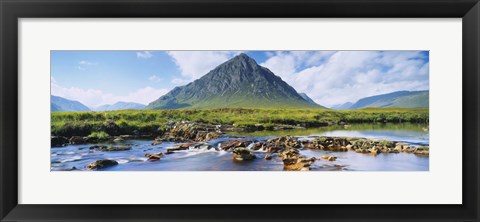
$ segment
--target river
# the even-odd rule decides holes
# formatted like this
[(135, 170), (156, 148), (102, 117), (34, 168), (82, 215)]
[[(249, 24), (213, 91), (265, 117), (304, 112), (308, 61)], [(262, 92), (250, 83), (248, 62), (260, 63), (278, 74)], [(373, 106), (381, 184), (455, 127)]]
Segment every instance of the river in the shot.
[[(278, 157), (267, 161), (263, 157), (267, 154), (263, 151), (255, 151), (256, 160), (250, 161), (232, 161), (232, 152), (213, 149), (195, 149), (176, 151), (172, 154), (166, 155), (159, 161), (147, 161), (145, 153), (166, 153), (166, 149), (178, 144), (169, 141), (155, 146), (151, 145), (152, 140), (128, 140), (120, 143), (114, 145), (132, 145), (132, 150), (107, 152), (88, 149), (94, 144), (70, 145), (58, 148), (51, 148), (51, 171), (58, 171), (72, 170), (77, 171), (87, 171), (86, 166), (100, 159), (110, 159), (115, 160), (120, 164), (101, 170), (110, 171), (283, 171), (283, 163)], [(216, 147), (220, 144), (237, 137), (246, 137), (252, 140), (263, 140), (280, 136), (289, 135), (296, 136), (303, 139), (320, 136), (363, 137), (368, 139), (396, 141), (414, 145), (429, 145), (428, 125), (404, 123), (405, 124), (354, 124), (346, 126), (333, 126), (314, 128), (277, 131), (239, 132), (231, 132), (217, 139), (207, 142), (211, 146)], [(333, 155), (337, 157), (337, 161), (329, 161), (319, 160), (314, 162), (311, 167), (311, 171), (429, 171), (429, 157), (405, 153), (381, 153), (377, 155), (363, 154), (352, 152), (333, 152), (318, 150), (301, 149), (300, 154), (309, 157), (319, 157), (323, 155)], [(97, 144), (101, 145), (111, 145), (109, 144)]]

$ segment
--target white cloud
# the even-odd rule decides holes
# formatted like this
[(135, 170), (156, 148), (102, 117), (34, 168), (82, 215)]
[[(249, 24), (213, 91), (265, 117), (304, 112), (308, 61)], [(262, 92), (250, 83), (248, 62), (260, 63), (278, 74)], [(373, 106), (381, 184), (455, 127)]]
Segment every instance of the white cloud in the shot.
[(128, 93), (127, 95), (119, 96), (114, 95), (110, 93), (103, 92), (102, 90), (94, 89), (84, 89), (77, 87), (63, 87), (53, 82), (51, 84), (51, 94), (69, 99), (78, 101), (90, 107), (97, 107), (101, 105), (109, 104), (113, 104), (120, 101), (141, 103), (146, 105), (151, 102), (157, 99), (168, 92), (170, 89), (158, 89), (150, 87), (144, 87)]
[(429, 76), (428, 64), (424, 60), (419, 58), (423, 57), (419, 52), (393, 51), (339, 51), (337, 52), (321, 52), (315, 53), (309, 52), (296, 52), (288, 53), (278, 52), (261, 64), (269, 69), (295, 88), (299, 92), (304, 92), (321, 105), (330, 106), (347, 102), (356, 102), (358, 99), (369, 96), (403, 90), (423, 90), (428, 89), (428, 74)]
[(241, 52), (229, 51), (171, 51), (167, 53), (172, 57), (172, 58), (175, 63), (179, 68), (183, 77), (189, 81), (199, 78), (217, 66), (231, 58), (240, 53)]
[(153, 54), (149, 51), (144, 51), (142, 52), (137, 52), (136, 54), (137, 58), (146, 59), (152, 58), (153, 56)]
[(81, 61), (77, 64), (87, 66), (96, 65), (96, 63), (91, 62), (83, 60)]
[(190, 82), (190, 80), (183, 79), (179, 78), (174, 78), (171, 80), (171, 84), (172, 83), (176, 85), (182, 85), (186, 84)]
[(156, 82), (160, 82), (162, 79), (163, 81), (163, 79), (155, 75), (153, 75), (148, 78), (150, 81)]
[(274, 73), (279, 76), (285, 81), (293, 81), (292, 79), (297, 71), (302, 67), (307, 67), (322, 62), (328, 58), (336, 52), (332, 51), (299, 51), (283, 52), (279, 51), (269, 55), (270, 58), (260, 65), (264, 66), (270, 69)]
[(152, 102), (170, 91), (171, 90), (165, 89), (158, 89), (151, 87), (146, 87), (138, 89), (136, 91), (132, 92), (125, 96), (120, 96), (115, 99), (118, 101), (120, 101), (135, 102), (147, 105), (148, 103)]
[(87, 61), (83, 60), (78, 62), (78, 66), (76, 68), (82, 71), (86, 70), (87, 65), (88, 66), (93, 66), (98, 64), (96, 63)]

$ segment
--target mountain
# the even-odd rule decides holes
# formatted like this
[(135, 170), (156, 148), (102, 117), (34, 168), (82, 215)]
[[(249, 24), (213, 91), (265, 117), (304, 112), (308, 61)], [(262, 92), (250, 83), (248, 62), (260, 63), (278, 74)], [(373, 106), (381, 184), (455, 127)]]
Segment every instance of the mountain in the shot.
[(299, 93), (300, 96), (306, 101), (313, 104), (317, 104), (314, 100), (313, 102), (313, 98), (312, 100), (306, 93)]
[(369, 107), (390, 108), (388, 107), (407, 108), (429, 108), (429, 90), (425, 91), (399, 91), (386, 94), (378, 95), (364, 98), (359, 100), (348, 109), (357, 109)]
[(94, 108), (95, 111), (104, 111), (123, 110), (140, 110), (145, 108), (145, 105), (137, 103), (129, 102), (118, 102), (112, 105), (104, 105)]
[(270, 71), (270, 70), (257, 64), (255, 60), (242, 53), (218, 66), (200, 78), (184, 86), (176, 87), (168, 93), (148, 105), (145, 109), (168, 109), (191, 108), (215, 108), (238, 107), (252, 108), (257, 107), (294, 107), (325, 108), (317, 104), (310, 103), (303, 99), (296, 91), (296, 90)]
[(350, 109), (350, 107), (354, 104), (350, 102), (345, 102), (347, 103), (335, 105), (331, 107), (332, 109), (337, 110), (346, 110)]
[(51, 112), (64, 111), (91, 111), (88, 107), (77, 101), (71, 100), (66, 99), (58, 96), (51, 95)]

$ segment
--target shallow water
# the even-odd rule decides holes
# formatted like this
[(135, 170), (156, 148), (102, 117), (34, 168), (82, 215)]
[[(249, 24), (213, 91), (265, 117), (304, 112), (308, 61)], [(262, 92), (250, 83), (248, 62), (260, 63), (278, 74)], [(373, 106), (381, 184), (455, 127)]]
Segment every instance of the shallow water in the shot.
[[(95, 150), (90, 150), (89, 147), (97, 144), (70, 145), (59, 148), (51, 148), (51, 171), (63, 171), (67, 170), (84, 171), (86, 166), (100, 159), (114, 159), (120, 164), (102, 170), (109, 171), (279, 171), (283, 170), (283, 162), (278, 158), (267, 160), (263, 159), (266, 153), (262, 151), (255, 151), (257, 159), (250, 161), (233, 161), (231, 152), (223, 151), (216, 151), (216, 149), (195, 149), (180, 151), (164, 156), (160, 161), (147, 161), (145, 153), (153, 153), (166, 152), (167, 148), (173, 147), (177, 143), (167, 142), (154, 146), (150, 146), (151, 140), (130, 140), (116, 145), (132, 145), (132, 149), (125, 151), (114, 151), (106, 152)], [(239, 132), (226, 134), (221, 138), (207, 142), (214, 147), (237, 136), (243, 136), (255, 140), (262, 140), (284, 135), (293, 135), (304, 138), (311, 136), (331, 136), (362, 137), (373, 139), (399, 141), (415, 145), (429, 145), (429, 139), (428, 132), (425, 125), (407, 124), (357, 124), (346, 128), (342, 126), (326, 127), (311, 129), (275, 131), (264, 131), (252, 133)], [(317, 160), (310, 168), (314, 171), (429, 171), (429, 157), (403, 153), (393, 154), (395, 153), (374, 155), (351, 152), (331, 152), (319, 150), (300, 150), (301, 154), (310, 157), (319, 157), (323, 155), (333, 155), (338, 157), (336, 161)]]

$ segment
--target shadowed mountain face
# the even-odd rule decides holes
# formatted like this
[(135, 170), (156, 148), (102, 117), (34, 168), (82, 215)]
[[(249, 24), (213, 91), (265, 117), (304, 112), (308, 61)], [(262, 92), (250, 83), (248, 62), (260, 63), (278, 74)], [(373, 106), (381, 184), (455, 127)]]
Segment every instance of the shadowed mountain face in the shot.
[(317, 104), (314, 100), (309, 97), (306, 93), (299, 93), (299, 94), (302, 98), (308, 102), (313, 104)]
[(322, 106), (308, 102), (297, 93), (296, 90), (266, 68), (259, 65), (251, 58), (244, 54), (241, 54), (233, 58), (218, 66), (202, 77), (184, 86), (174, 88), (170, 92), (149, 104), (146, 109), (168, 109), (191, 108), (212, 108), (243, 107), (247, 108), (254, 107), (294, 107), (323, 108)]
[(68, 111), (91, 111), (88, 107), (77, 101), (69, 100), (62, 97), (56, 96), (51, 95), (51, 112)]
[(97, 111), (104, 111), (123, 110), (140, 110), (145, 108), (145, 105), (137, 103), (129, 102), (118, 102), (112, 105), (103, 105), (98, 107), (93, 110)]
[(429, 108), (429, 91), (398, 91), (396, 92), (368, 97), (359, 100), (354, 104), (347, 109), (357, 109), (370, 107), (381, 108), (394, 108), (392, 107), (401, 108)]

